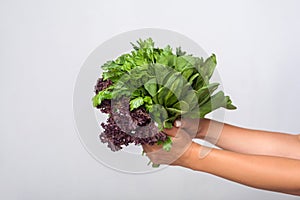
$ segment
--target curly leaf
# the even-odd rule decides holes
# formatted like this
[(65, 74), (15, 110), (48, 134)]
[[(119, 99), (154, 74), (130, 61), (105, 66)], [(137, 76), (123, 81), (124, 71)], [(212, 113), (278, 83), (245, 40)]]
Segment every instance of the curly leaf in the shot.
[(97, 95), (94, 96), (92, 100), (93, 102), (93, 106), (96, 107), (101, 104), (103, 100), (107, 99), (111, 99), (112, 98), (112, 94), (111, 92), (107, 90), (102, 90), (104, 91), (100, 91)]
[(136, 98), (131, 100), (130, 103), (130, 111), (131, 111), (139, 107), (144, 104), (144, 100), (143, 97), (138, 97)]

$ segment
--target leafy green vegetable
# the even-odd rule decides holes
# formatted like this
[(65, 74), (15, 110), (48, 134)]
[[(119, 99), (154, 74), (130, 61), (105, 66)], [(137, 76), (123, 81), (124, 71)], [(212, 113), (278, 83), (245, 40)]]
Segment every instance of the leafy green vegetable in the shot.
[(143, 97), (138, 97), (136, 98), (131, 100), (130, 103), (130, 111), (131, 111), (143, 105), (144, 104), (144, 100)]
[(93, 103), (94, 107), (95, 107), (101, 104), (101, 102), (105, 99), (111, 99), (112, 97), (112, 93), (108, 90), (102, 90), (104, 91), (100, 91), (97, 95), (93, 97)]
[[(201, 58), (192, 55), (188, 55), (178, 47), (175, 54), (170, 46), (163, 48), (156, 48), (152, 39), (149, 38), (145, 40), (139, 39), (136, 44), (132, 44), (134, 50), (120, 56), (115, 60), (106, 62), (102, 67), (104, 80), (108, 79), (112, 81), (112, 86), (98, 93), (93, 99), (93, 105), (96, 107), (101, 104), (104, 99), (117, 99), (124, 96), (130, 98), (130, 112), (140, 107), (144, 107), (150, 114), (152, 118), (157, 124), (160, 131), (166, 128), (171, 128), (175, 119), (183, 115), (190, 118), (204, 118), (206, 114), (222, 107), (226, 109), (236, 109), (228, 95), (226, 97), (222, 91), (217, 91), (219, 83), (209, 83), (217, 64), (216, 56), (213, 54), (205, 60)], [(170, 150), (172, 143), (170, 138), (163, 143), (164, 150)]]
[(163, 141), (158, 141), (157, 144), (159, 145), (163, 145), (163, 147), (162, 148), (166, 151), (170, 151), (172, 146), (172, 141), (170, 137), (168, 136), (166, 140), (167, 141), (161, 142)]

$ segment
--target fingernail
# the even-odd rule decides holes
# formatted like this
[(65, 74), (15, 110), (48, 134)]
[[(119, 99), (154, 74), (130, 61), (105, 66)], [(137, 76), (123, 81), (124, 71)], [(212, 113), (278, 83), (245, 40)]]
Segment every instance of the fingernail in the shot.
[(181, 127), (181, 121), (177, 120), (175, 122), (175, 126), (177, 127)]

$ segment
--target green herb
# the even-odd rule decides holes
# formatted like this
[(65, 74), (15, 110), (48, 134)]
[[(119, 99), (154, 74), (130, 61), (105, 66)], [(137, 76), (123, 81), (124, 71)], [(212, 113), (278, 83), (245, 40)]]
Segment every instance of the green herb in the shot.
[[(98, 93), (93, 99), (93, 104), (96, 108), (105, 99), (117, 99), (124, 96), (130, 98), (130, 112), (140, 107), (144, 107), (150, 114), (152, 118), (157, 124), (159, 129), (171, 128), (174, 121), (177, 117), (202, 118), (209, 113), (217, 109), (222, 107), (226, 109), (236, 109), (228, 95), (226, 97), (222, 91), (217, 91), (219, 83), (209, 83), (217, 64), (216, 56), (213, 54), (206, 59), (187, 54), (178, 47), (174, 54), (171, 47), (159, 48), (155, 47), (151, 38), (145, 40), (138, 40), (136, 44), (132, 44), (134, 50), (120, 56), (115, 60), (106, 62), (102, 67), (104, 80), (110, 79), (114, 84), (105, 90)], [(163, 144), (163, 149), (169, 151), (173, 142), (169, 137)]]
[(170, 151), (172, 146), (172, 141), (170, 137), (168, 136), (166, 140), (164, 142), (160, 141), (157, 142), (158, 145), (163, 145), (162, 148), (166, 151)]

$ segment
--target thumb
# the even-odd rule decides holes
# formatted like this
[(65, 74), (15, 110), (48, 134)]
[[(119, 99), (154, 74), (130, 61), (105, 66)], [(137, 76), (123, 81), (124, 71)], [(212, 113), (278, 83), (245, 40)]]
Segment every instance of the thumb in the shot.
[(177, 119), (176, 121), (175, 119), (174, 126), (177, 128), (183, 128), (182, 125), (182, 124), (181, 120)]
[(184, 128), (188, 129), (192, 128), (196, 126), (198, 127), (199, 123), (199, 119), (177, 119), (176, 121), (175, 119), (174, 125), (175, 127), (180, 128)]
[(200, 119), (178, 119), (174, 122), (174, 126), (178, 128), (184, 129), (186, 131), (191, 135), (193, 136), (191, 137), (196, 137), (196, 136), (198, 133), (200, 126)]

